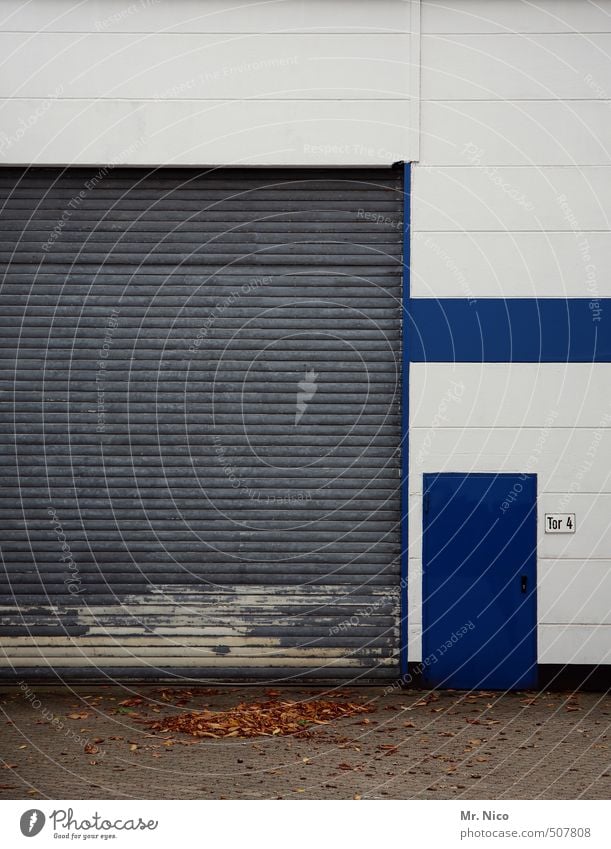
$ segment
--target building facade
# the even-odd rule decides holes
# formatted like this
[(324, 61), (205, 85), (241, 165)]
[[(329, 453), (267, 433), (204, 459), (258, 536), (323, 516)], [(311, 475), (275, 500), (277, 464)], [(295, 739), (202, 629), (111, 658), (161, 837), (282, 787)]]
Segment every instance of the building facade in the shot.
[(511, 688), (611, 682), (611, 285), (606, 271), (611, 259), (611, 2), (494, 0), (321, 0), (241, 3), (151, 0), (0, 1), (0, 158), (2, 306), (2, 539), (0, 675), (77, 677), (136, 676), (220, 680), (422, 681), (435, 686)]

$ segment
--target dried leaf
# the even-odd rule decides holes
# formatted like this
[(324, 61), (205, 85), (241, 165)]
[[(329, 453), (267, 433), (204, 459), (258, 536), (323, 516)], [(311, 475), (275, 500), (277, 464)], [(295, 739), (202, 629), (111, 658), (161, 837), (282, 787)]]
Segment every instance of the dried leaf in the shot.
[(145, 721), (152, 729), (160, 732), (171, 731), (178, 731), (198, 737), (234, 737), (275, 736), (299, 733), (310, 725), (324, 725), (335, 719), (366, 712), (373, 712), (374, 708), (362, 704), (320, 700), (304, 701), (283, 700), (279, 701), (274, 700), (257, 703), (242, 703), (226, 710), (214, 712), (207, 710), (168, 717), (161, 720)]

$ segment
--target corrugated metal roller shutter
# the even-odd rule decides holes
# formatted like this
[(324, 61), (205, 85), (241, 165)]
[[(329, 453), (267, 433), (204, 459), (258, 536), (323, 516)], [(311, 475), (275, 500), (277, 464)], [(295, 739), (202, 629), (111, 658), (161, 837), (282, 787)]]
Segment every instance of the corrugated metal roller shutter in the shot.
[(400, 171), (250, 171), (130, 170), (0, 170), (2, 294), (1, 514), (3, 527), (2, 632), (4, 674), (14, 665), (31, 673), (96, 674), (100, 668), (118, 675), (157, 675), (170, 670), (189, 677), (282, 679), (393, 676), (397, 670), (399, 586), (399, 418), (402, 179)]

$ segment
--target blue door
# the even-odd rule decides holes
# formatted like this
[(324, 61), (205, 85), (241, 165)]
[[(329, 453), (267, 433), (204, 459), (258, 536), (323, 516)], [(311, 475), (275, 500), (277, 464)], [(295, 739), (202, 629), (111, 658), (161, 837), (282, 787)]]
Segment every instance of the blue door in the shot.
[(461, 689), (516, 689), (536, 686), (536, 476), (505, 474), (446, 474), (424, 474), (423, 522), (423, 676), (428, 685)]

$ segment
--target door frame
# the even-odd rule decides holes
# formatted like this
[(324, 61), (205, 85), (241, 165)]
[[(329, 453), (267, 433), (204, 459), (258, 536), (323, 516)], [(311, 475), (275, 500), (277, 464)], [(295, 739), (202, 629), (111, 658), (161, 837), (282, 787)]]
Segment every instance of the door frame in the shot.
[(408, 638), (408, 578), (409, 560), (408, 553), (409, 531), (409, 401), (409, 376), (410, 354), (409, 348), (411, 247), (410, 243), (411, 187), (411, 163), (403, 163), (403, 230), (402, 297), (401, 310), (402, 322), (401, 347), (401, 414), (400, 463), (400, 594), (399, 613), (400, 617), (399, 638), (399, 664), (400, 680), (405, 684), (409, 683)]
[[(529, 643), (532, 647), (535, 676), (538, 665), (538, 478), (536, 473), (510, 472), (431, 472), (422, 474), (422, 536), (421, 559), (422, 585), (421, 619), (422, 623), (421, 632), (422, 656), (421, 667), (429, 656), (427, 643), (428, 619), (428, 614), (426, 601), (428, 596), (427, 587), (427, 536), (425, 532), (425, 514), (424, 503), (429, 485), (428, 481), (444, 478), (458, 478), (463, 479), (469, 477), (495, 479), (505, 477), (514, 479), (518, 477), (523, 480), (528, 480), (532, 482), (534, 490), (534, 525), (533, 556), (534, 584), (532, 590), (532, 602), (534, 609), (534, 619), (533, 636)], [(421, 673), (425, 674), (424, 666)], [(535, 680), (532, 686), (537, 686)]]

